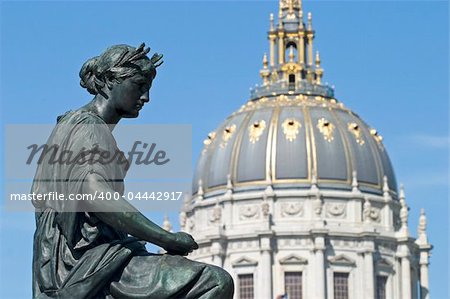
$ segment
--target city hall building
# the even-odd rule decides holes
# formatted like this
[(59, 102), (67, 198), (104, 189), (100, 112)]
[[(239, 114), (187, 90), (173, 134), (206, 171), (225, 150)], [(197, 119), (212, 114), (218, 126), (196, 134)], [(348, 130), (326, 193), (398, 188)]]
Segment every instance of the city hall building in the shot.
[(341, 102), (335, 99), (333, 88), (322, 82), (323, 71), (319, 54), (313, 52), (314, 31), (311, 14), (304, 14), (301, 0), (280, 0), (277, 22), (271, 14), (269, 33), (269, 55), (264, 57), (261, 72), (262, 84), (252, 89), (249, 101), (222, 122), (205, 140), (194, 175), (193, 194), (186, 201), (180, 214), (181, 228), (195, 237), (200, 247), (189, 258), (225, 268), (235, 278), (235, 299), (271, 299), (286, 295), (290, 299), (386, 299), (429, 298), (428, 269), (431, 246), (427, 239), (425, 213), (421, 211), (417, 239), (413, 238), (408, 227), (408, 207), (402, 186), (397, 187), (396, 178), (381, 136), (377, 131)]

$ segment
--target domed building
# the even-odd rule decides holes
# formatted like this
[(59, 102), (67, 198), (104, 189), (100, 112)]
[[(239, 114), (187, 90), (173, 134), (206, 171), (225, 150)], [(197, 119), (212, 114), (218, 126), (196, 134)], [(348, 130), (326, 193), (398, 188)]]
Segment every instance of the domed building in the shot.
[(237, 299), (260, 298), (264, 299), (279, 298), (285, 294), (289, 299), (308, 298), (318, 299), (403, 298), (429, 298), (428, 281), (428, 268), (431, 246), (427, 239), (425, 214), (421, 213), (417, 240), (410, 235), (408, 227), (408, 210), (402, 186), (398, 192), (395, 175), (380, 134), (335, 98), (333, 88), (322, 82), (323, 71), (318, 51), (313, 55), (313, 42), (315, 35), (310, 12), (304, 22), (301, 0), (280, 0), (278, 25), (271, 14), (268, 37), (270, 46), (269, 56), (264, 55), (261, 72), (262, 85), (252, 89), (249, 101), (225, 120), (206, 138), (194, 175), (192, 196), (185, 201), (180, 217), (181, 228), (195, 237), (200, 247), (189, 258), (224, 267), (234, 277)]

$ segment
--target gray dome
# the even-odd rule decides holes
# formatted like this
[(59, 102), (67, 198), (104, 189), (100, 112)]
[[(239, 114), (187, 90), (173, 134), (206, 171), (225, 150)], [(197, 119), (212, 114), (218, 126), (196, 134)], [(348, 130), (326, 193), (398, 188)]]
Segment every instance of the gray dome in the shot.
[(395, 198), (397, 187), (394, 172), (380, 136), (354, 113), (332, 98), (299, 94), (264, 97), (250, 101), (230, 116), (213, 132), (209, 134), (199, 158), (193, 180), (193, 194), (198, 193), (200, 183), (204, 196), (225, 192), (228, 185), (232, 184), (235, 192), (252, 189), (264, 189), (270, 182), (274, 188), (310, 188), (313, 181), (317, 181), (317, 186), (322, 189), (334, 189), (351, 190), (353, 177), (355, 173), (359, 189), (364, 192), (382, 194), (385, 176), (390, 189)]

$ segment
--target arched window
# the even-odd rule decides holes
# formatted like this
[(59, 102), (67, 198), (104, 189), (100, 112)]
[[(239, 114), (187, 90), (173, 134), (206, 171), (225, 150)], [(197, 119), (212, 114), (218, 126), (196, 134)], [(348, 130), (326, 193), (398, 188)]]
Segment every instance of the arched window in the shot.
[(294, 54), (293, 55), (293, 59), (291, 60), (296, 61), (297, 59), (297, 46), (295, 42), (294, 41), (290, 41), (286, 44), (285, 53), (286, 61), (290, 61), (290, 53)]

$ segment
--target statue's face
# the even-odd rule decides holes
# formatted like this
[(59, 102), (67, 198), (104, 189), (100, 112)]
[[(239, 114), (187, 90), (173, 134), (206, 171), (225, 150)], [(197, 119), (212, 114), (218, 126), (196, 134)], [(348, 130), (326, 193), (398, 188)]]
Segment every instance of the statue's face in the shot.
[(128, 118), (134, 118), (138, 116), (140, 111), (145, 103), (149, 102), (149, 91), (151, 87), (152, 81), (151, 79), (140, 74), (138, 74), (132, 77), (124, 79), (121, 83), (115, 84), (111, 90), (111, 97), (112, 103), (114, 108), (121, 117)]

